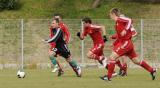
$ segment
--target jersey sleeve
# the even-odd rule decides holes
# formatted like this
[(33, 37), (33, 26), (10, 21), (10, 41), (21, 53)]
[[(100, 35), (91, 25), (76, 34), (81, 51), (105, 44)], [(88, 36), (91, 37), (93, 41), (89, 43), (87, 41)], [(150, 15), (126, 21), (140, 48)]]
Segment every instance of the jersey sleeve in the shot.
[(132, 25), (132, 20), (130, 18), (124, 17), (120, 17), (118, 20), (122, 22), (126, 23), (125, 28), (124, 26), (125, 30), (126, 30), (130, 29)]
[(91, 25), (90, 27), (92, 28), (90, 29), (99, 30), (101, 29), (101, 26), (97, 25)]
[(131, 30), (132, 34), (132, 38), (133, 37), (137, 35), (137, 32), (133, 26), (132, 26)]
[(56, 42), (59, 38), (61, 34), (62, 36), (62, 31), (59, 27), (57, 30), (57, 31), (53, 37), (46, 41), (49, 43), (54, 42)]
[(88, 32), (88, 28), (84, 27), (83, 31), (82, 32), (82, 36), (87, 36)]
[(68, 28), (64, 23), (62, 26), (62, 30), (64, 31), (65, 39), (66, 42), (68, 43), (70, 40), (70, 33)]

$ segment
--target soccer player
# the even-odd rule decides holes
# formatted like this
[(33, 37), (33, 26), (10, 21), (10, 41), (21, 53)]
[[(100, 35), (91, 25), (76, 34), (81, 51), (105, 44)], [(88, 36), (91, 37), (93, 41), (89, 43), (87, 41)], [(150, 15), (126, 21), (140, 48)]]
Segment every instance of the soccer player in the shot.
[(52, 56), (58, 55), (64, 57), (69, 64), (75, 72), (77, 76), (77, 77), (81, 77), (81, 68), (78, 64), (77, 66), (76, 60), (75, 62), (71, 57), (70, 50), (68, 48), (66, 43), (64, 39), (64, 34), (60, 26), (59, 25), (60, 22), (58, 18), (57, 20), (56, 18), (52, 21), (51, 26), (53, 35), (54, 36), (49, 39), (44, 41), (46, 42), (49, 43), (54, 43), (55, 45), (55, 47), (51, 50), (52, 54)]
[[(66, 43), (69, 43), (70, 39), (70, 33), (67, 26), (62, 22), (62, 16), (59, 14), (54, 14), (54, 19), (57, 18), (55, 19), (59, 19), (60, 23), (59, 22), (59, 26), (62, 30), (64, 35), (64, 39)], [(52, 72), (56, 72), (58, 70), (59, 75), (64, 73), (64, 72), (60, 64), (56, 59), (55, 56), (52, 56), (52, 52), (50, 55), (50, 51), (52, 50), (49, 50), (50, 59), (53, 65), (54, 65), (54, 70), (53, 68)], [(50, 28), (50, 37), (53, 37), (52, 28)], [(51, 47), (51, 49), (55, 47), (55, 44), (54, 43), (50, 43)]]
[(119, 40), (115, 46), (114, 46), (111, 54), (108, 61), (108, 74), (100, 78), (103, 80), (106, 80), (111, 81), (112, 75), (113, 71), (114, 73), (115, 63), (115, 59), (116, 61), (119, 57), (124, 56), (126, 56), (130, 58), (132, 62), (142, 67), (147, 70), (151, 74), (152, 80), (155, 80), (155, 77), (156, 69), (153, 68), (144, 61), (145, 60), (140, 61), (138, 60), (137, 55), (134, 49), (134, 46), (131, 39), (132, 39), (132, 34), (131, 30), (132, 24), (132, 20), (130, 18), (124, 17), (120, 17), (120, 13), (121, 14), (119, 9), (115, 8), (114, 8), (110, 10), (110, 15), (111, 19), (113, 19), (116, 23), (115, 28), (116, 34), (117, 32), (118, 40)]
[[(86, 17), (84, 18), (82, 19), (84, 20), (82, 20), (84, 24), (84, 31), (83, 29), (82, 33), (78, 32), (77, 35), (82, 41), (88, 34), (90, 36), (93, 41), (93, 46), (89, 51), (87, 54), (87, 56), (88, 58), (96, 60), (107, 69), (107, 62), (106, 64), (107, 59), (105, 57), (103, 53), (103, 48), (104, 50), (105, 43), (107, 40), (106, 34), (105, 32), (105, 28), (104, 26), (100, 26), (98, 25), (92, 24), (92, 20), (90, 18)], [(114, 76), (118, 74), (116, 73), (114, 74), (112, 75)], [(103, 31), (103, 37), (102, 35), (101, 31), (102, 33)]]
[[(116, 60), (116, 63), (120, 69), (119, 71), (119, 75), (122, 76), (127, 76), (127, 62), (126, 64), (127, 57), (126, 56), (122, 56), (121, 59), (121, 63), (119, 59)], [(117, 34), (115, 34), (110, 37), (110, 38), (114, 40), (115, 40), (112, 46), (115, 46), (118, 42), (118, 38)], [(137, 34), (137, 32), (133, 26), (132, 24), (131, 31), (132, 33), (132, 37), (135, 37)], [(120, 15), (120, 17), (124, 17), (124, 15)]]

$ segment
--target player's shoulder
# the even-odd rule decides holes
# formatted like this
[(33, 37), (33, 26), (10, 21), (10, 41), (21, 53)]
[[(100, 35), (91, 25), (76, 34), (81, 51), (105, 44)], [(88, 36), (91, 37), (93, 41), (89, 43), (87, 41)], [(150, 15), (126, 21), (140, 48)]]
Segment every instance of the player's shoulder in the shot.
[(62, 22), (59, 23), (59, 24), (61, 28), (68, 28), (66, 24)]
[(92, 24), (91, 23), (90, 28), (94, 28), (92, 29), (97, 28), (95, 29), (100, 28), (101, 28), (101, 26), (96, 24)]
[(118, 21), (126, 22), (127, 21), (131, 21), (132, 19), (128, 17), (124, 16), (120, 16), (118, 19)]

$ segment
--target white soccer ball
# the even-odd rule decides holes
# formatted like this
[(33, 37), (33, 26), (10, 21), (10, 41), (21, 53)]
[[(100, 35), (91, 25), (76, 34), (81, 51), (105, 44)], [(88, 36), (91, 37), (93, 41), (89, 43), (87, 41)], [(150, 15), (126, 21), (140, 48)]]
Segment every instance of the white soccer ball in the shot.
[(25, 72), (19, 70), (17, 73), (18, 78), (24, 78), (25, 76)]

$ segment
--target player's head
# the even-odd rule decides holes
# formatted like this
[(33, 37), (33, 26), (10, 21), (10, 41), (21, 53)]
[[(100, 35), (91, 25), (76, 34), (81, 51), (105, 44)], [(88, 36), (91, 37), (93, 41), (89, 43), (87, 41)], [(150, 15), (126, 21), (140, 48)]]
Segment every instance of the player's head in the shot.
[(87, 17), (86, 17), (82, 19), (82, 21), (84, 24), (84, 26), (88, 26), (88, 25), (92, 24), (92, 22), (91, 18)]
[(110, 18), (114, 20), (117, 20), (118, 16), (119, 18), (121, 14), (121, 11), (117, 8), (112, 8), (110, 11)]
[(51, 24), (51, 27), (54, 28), (58, 28), (59, 26), (59, 19), (55, 18), (55, 20), (54, 18)]
[(55, 15), (54, 13), (54, 19), (57, 18), (55, 19), (59, 19), (60, 22), (62, 18), (61, 14), (56, 13)]

